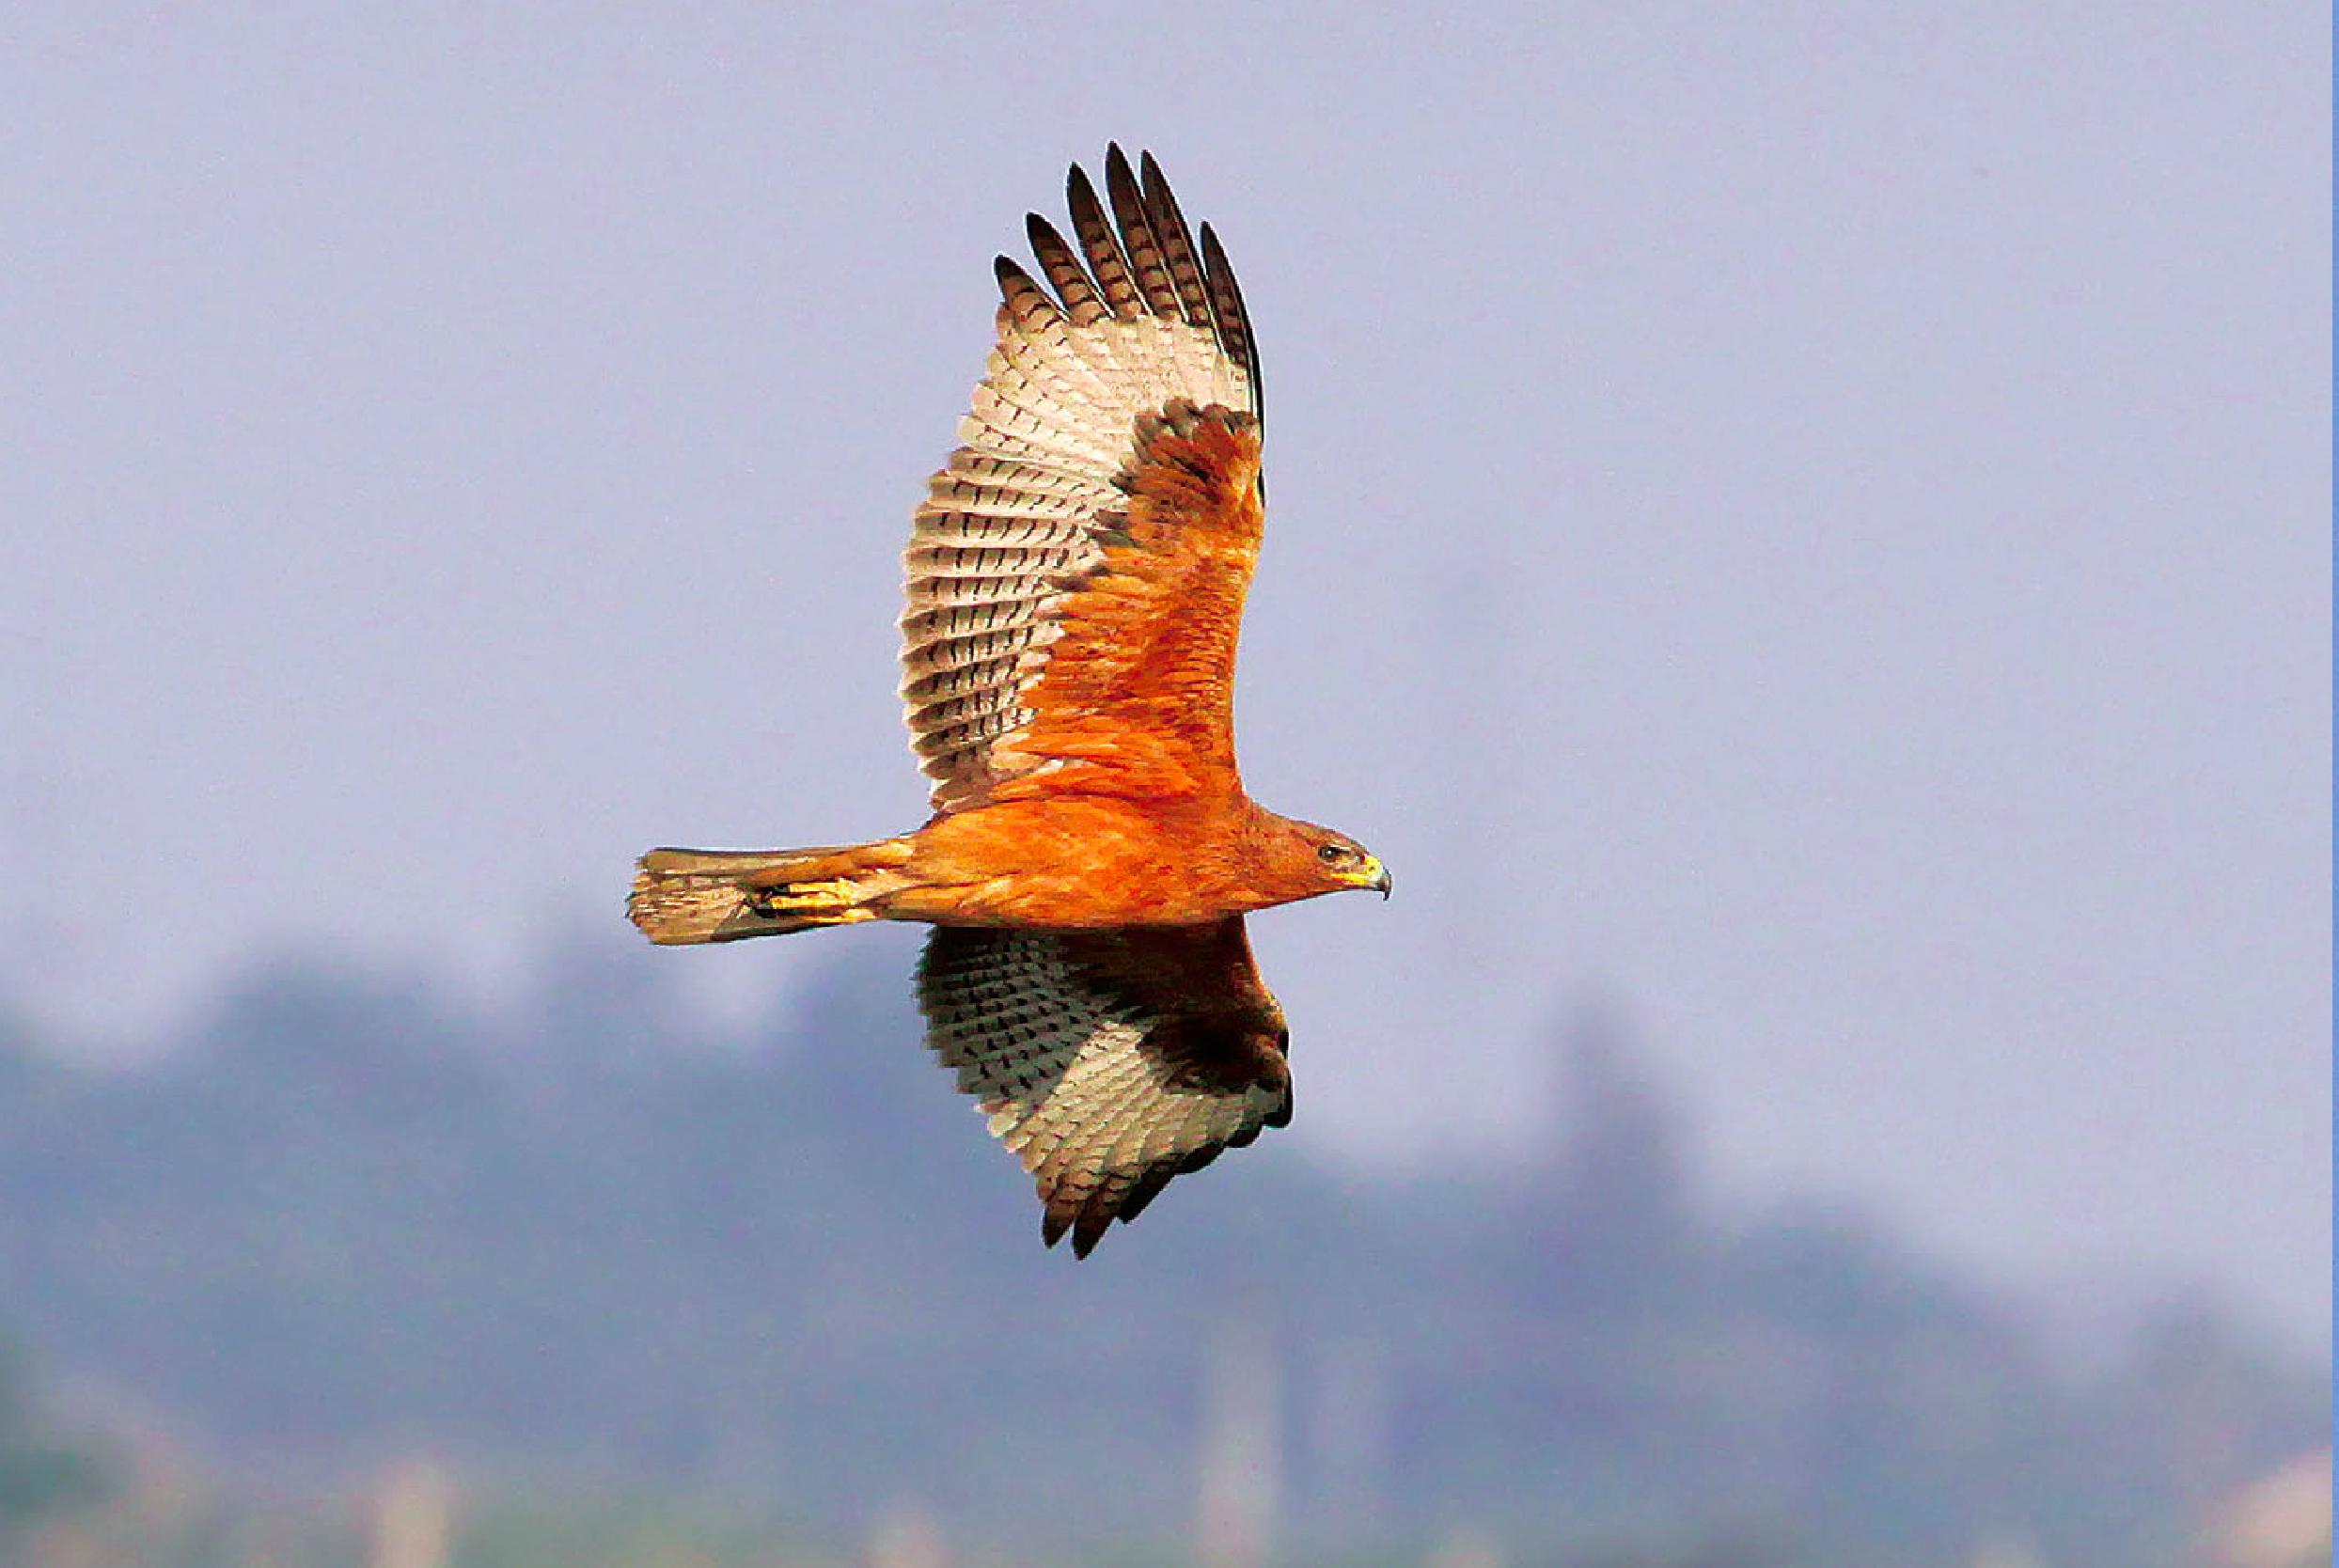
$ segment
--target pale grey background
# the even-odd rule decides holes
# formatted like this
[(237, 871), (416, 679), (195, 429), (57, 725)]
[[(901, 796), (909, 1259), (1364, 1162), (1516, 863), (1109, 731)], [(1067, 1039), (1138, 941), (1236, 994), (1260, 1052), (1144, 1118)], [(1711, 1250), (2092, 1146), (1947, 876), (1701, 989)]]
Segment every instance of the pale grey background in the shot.
[(1109, 136), (1159, 152), (1188, 208), (1222, 230), (1264, 335), (1275, 516), (1248, 635), (1240, 712), (1249, 783), (1271, 805), (1350, 828), (1390, 860), (1401, 891), (1264, 916), (1259, 945), (1297, 1028), (1306, 1140), (1358, 1160), (1491, 1157), (1527, 1144), (1546, 1099), (1540, 1029), (1570, 996), (1624, 997), (1711, 1142), (1710, 1192), (1735, 1205), (1813, 1188), (1855, 1192), (1947, 1251), (2049, 1291), (2170, 1269), (2207, 1276), (2326, 1343), (2329, 1252), (2329, 32), (2321, 8), (2094, 5), (1435, 8), (860, 8), (849, 25), (745, 3), (655, 10), (446, 7), (18, 9), (1, 39), (0, 829), (9, 991), (83, 1050), (124, 1056), (259, 950), (321, 946), (445, 969), (492, 996), (560, 928), (591, 932), (735, 1009), (773, 997), (820, 962), (810, 943), (636, 955), (615, 918), (630, 855), (650, 842), (826, 841), (903, 829), (921, 815), (892, 697), (897, 549), (988, 344), (991, 259)]

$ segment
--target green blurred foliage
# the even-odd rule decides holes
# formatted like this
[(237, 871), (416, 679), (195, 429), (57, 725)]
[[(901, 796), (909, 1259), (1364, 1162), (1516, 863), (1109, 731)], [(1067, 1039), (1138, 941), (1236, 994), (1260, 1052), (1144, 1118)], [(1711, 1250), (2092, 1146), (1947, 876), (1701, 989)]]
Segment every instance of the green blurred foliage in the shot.
[[(169, 1413), (225, 1476), (318, 1483), (422, 1443), (471, 1476), (608, 1478), (790, 1519), (787, 1539), (850, 1542), (876, 1510), (906, 1492), (965, 1536), (1091, 1563), (1135, 1542), (1180, 1542), (1192, 1515), (1196, 1452), (1222, 1346), (1239, 1330), (1273, 1351), (1286, 1537), (1295, 1554), (1360, 1566), (1393, 1549), (1417, 1561), (1457, 1523), (1499, 1532), (1515, 1565), (1963, 1563), (1985, 1540), (2031, 1541), (2061, 1568), (2142, 1568), (2165, 1560), (2205, 1500), (2323, 1438), (2325, 1371), (2205, 1303), (2077, 1357), (2004, 1302), (1845, 1205), (1730, 1212), (1701, 1194), (1693, 1135), (1615, 1015), (1578, 1013), (1554, 1033), (1562, 1086), (1549, 1154), (1526, 1166), (1374, 1181), (1314, 1165), (1285, 1136), (1182, 1181), (1084, 1265), (1040, 1249), (1028, 1184), (918, 1046), (900, 943), (851, 944), (791, 1016), (742, 1039), (691, 1035), (650, 968), (596, 947), (569, 953), (523, 1007), (489, 1016), (450, 1008), (418, 986), (298, 965), (258, 977), (145, 1071), (91, 1074), (0, 1038), (0, 1275), (36, 1343)], [(727, 1563), (762, 1544), (710, 1517), (546, 1513), (502, 1505), (465, 1517), (462, 1560), (492, 1568), (653, 1548)], [(73, 1483), (28, 1457), (24, 1497)]]
[(95, 1508), (112, 1492), (117, 1479), (114, 1466), (94, 1445), (59, 1426), (33, 1388), (28, 1359), (19, 1347), (0, 1341), (0, 1552), (19, 1548), (35, 1530), (60, 1518)]

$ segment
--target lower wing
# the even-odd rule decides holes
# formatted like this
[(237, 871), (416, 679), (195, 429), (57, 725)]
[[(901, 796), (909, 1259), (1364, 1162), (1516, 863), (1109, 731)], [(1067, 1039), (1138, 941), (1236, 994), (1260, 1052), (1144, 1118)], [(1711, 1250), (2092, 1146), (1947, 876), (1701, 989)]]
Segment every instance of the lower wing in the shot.
[(1170, 1179), (1290, 1121), (1292, 1103), (1283, 1015), (1260, 980), (1239, 916), (1206, 925), (1091, 933), (938, 926), (929, 938), (918, 977), (929, 1043), (987, 1115), (991, 1128), (1033, 1174), (1044, 1210), (1043, 1238), (1051, 1247), (1069, 1230), (1075, 1254), (1085, 1258), (1113, 1220), (1133, 1220)]

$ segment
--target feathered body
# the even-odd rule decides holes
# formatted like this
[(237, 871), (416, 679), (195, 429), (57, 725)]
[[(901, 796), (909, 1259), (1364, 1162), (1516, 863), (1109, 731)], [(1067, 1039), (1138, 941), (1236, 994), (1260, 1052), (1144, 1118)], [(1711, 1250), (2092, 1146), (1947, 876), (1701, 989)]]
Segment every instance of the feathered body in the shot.
[(1380, 864), (1342, 834), (1264, 810), (1244, 792), (1234, 760), (1232, 706), (1236, 641), (1264, 524), (1257, 356), (1240, 293), (1206, 225), (1197, 246), (1149, 155), (1141, 182), (1115, 148), (1107, 162), (1111, 217), (1078, 168), (1068, 185), (1077, 247), (1035, 214), (1028, 227), (1047, 289), (1002, 257), (999, 338), (951, 460), (931, 482), (907, 551), (903, 696), (934, 813), (918, 832), (865, 844), (783, 852), (652, 851), (642, 859), (629, 910), (652, 941), (719, 941), (881, 918), (935, 924), (919, 980), (930, 1040), (1038, 1181), (1051, 1243), (1069, 1227), (1083, 1256), (1112, 1219), (1132, 1217), (1169, 1179), (1289, 1118), (1285, 1023), (1252, 964), (1243, 915), (1343, 888), (1389, 886)]

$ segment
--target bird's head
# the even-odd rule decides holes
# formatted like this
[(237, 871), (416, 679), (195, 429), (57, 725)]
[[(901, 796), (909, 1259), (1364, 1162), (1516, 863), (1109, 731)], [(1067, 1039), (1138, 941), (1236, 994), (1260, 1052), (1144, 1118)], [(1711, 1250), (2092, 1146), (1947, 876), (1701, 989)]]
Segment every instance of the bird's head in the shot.
[(1300, 830), (1297, 847), (1308, 858), (1307, 874), (1313, 879), (1315, 892), (1326, 893), (1352, 889), (1372, 889), (1388, 898), (1392, 888), (1391, 875), (1377, 858), (1346, 835), (1310, 823), (1295, 823)]

